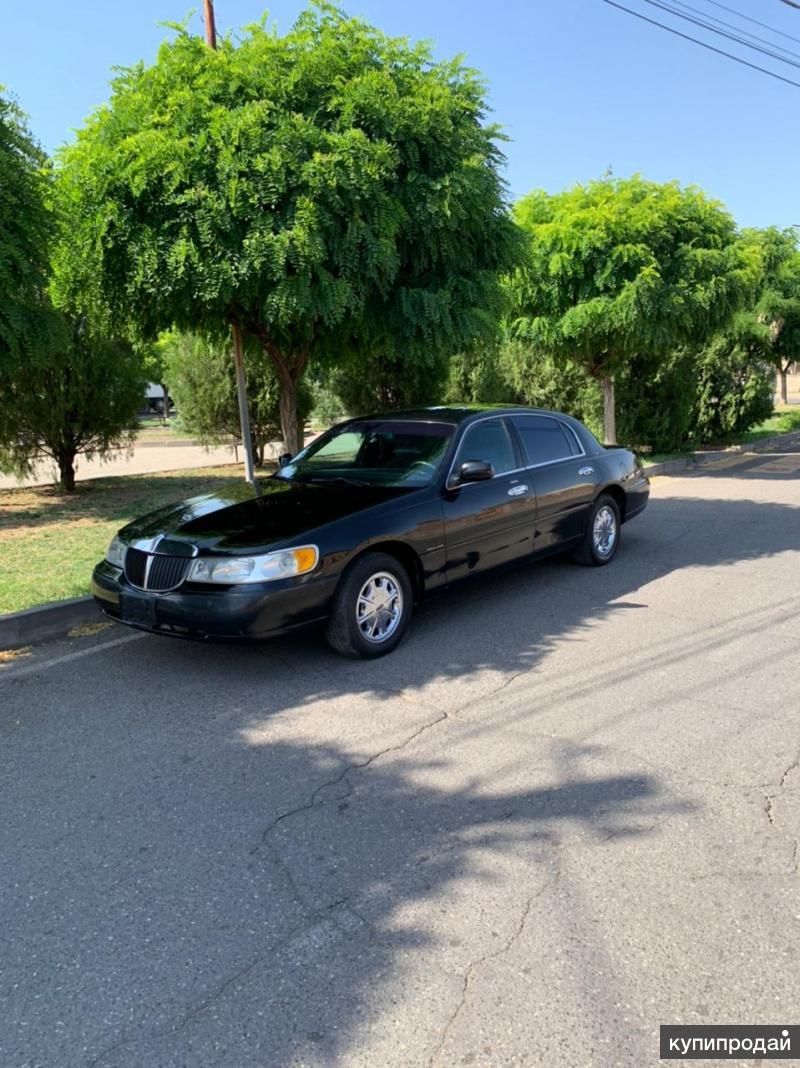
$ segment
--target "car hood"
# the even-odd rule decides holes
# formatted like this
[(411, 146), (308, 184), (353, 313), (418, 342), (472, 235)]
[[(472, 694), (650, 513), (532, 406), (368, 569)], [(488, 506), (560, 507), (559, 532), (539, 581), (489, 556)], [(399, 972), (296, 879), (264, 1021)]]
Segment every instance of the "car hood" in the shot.
[(243, 482), (224, 491), (195, 497), (154, 511), (128, 524), (120, 533), (126, 543), (144, 543), (166, 538), (187, 548), (195, 547), (201, 552), (241, 552), (266, 549), (302, 539), (305, 534), (334, 521), (363, 511), (414, 491), (400, 488), (362, 487), (343, 484), (303, 484), (271, 478), (261, 483), (258, 496), (251, 486)]

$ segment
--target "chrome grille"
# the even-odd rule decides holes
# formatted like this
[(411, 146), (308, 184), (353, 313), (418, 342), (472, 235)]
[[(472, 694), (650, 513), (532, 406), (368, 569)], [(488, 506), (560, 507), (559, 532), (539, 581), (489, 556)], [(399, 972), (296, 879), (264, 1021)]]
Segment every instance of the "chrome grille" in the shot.
[(125, 558), (125, 575), (128, 582), (136, 588), (157, 592), (164, 592), (175, 588), (181, 584), (185, 578), (192, 561), (190, 557), (148, 553), (141, 550), (128, 547)]
[(128, 547), (125, 555), (124, 566), (125, 575), (127, 580), (130, 584), (139, 588), (143, 588), (148, 554), (142, 551)]

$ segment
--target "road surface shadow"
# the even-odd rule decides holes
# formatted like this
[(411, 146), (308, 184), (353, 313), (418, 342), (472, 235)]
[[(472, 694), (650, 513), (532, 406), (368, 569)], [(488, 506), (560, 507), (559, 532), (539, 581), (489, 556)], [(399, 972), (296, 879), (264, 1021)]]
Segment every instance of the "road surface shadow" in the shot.
[[(395, 744), (393, 760), (354, 760), (336, 745), (279, 742), (258, 746), (235, 743), (207, 721), (202, 742), (191, 745), (156, 725), (125, 753), (100, 735), (99, 717), (93, 716), (95, 738), (69, 755), (69, 782), (53, 790), (40, 760), (19, 760), (16, 798), (4, 800), (2, 893), (7, 919), (2, 936), (0, 1063), (9, 1068), (33, 1064), (112, 1066), (283, 1066), (340, 1064), (387, 1029), (398, 1028), (405, 1050), (395, 1064), (422, 1064), (435, 1052), (441, 1029), (427, 1025), (415, 1036), (414, 1016), (445, 1021), (457, 1005), (465, 975), (477, 959), (502, 955), (521, 936), (534, 900), (569, 877), (560, 870), (560, 849), (577, 840), (583, 849), (616, 849), (628, 838), (655, 835), (663, 819), (692, 808), (650, 773), (604, 773), (602, 753), (574, 751), (565, 763), (519, 762), (516, 789), (500, 788), (488, 776), (463, 784), (436, 783), (436, 768)], [(587, 919), (578, 909), (562, 919), (574, 938), (584, 928), (585, 956), (573, 959), (576, 983), (586, 983), (588, 968), (604, 973), (609, 1006), (618, 993)], [(602, 1026), (604, 1007), (595, 992), (585, 1010)]]

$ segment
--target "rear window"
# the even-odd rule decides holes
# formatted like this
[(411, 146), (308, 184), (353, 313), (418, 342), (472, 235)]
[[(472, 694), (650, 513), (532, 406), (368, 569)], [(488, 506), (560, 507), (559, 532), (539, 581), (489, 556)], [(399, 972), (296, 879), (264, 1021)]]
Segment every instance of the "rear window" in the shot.
[(569, 458), (580, 454), (574, 435), (557, 420), (548, 416), (514, 416), (513, 422), (520, 435), (527, 458), (527, 462), (531, 465), (552, 462)]

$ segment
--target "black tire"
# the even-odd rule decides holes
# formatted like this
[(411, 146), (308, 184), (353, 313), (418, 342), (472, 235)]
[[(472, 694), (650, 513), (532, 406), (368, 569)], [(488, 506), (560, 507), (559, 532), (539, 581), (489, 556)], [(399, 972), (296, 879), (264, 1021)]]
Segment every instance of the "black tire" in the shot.
[[(603, 566), (611, 562), (615, 556), (619, 547), (621, 526), (620, 509), (615, 499), (610, 494), (601, 494), (595, 501), (589, 513), (584, 540), (573, 553), (573, 560), (585, 566)], [(613, 536), (611, 542), (604, 551), (602, 538), (595, 538), (595, 522), (601, 514), (610, 514), (614, 518), (610, 529)]]
[[(348, 567), (340, 580), (335, 593), (333, 608), (327, 624), (326, 637), (331, 647), (340, 654), (354, 658), (376, 658), (391, 652), (404, 637), (411, 619), (413, 594), (411, 581), (405, 568), (395, 557), (385, 553), (373, 552), (360, 556)], [(359, 624), (360, 598), (372, 579), (374, 592), (385, 597), (385, 606), (376, 613), (365, 612), (363, 624)], [(368, 637), (370, 621), (374, 621), (376, 630), (383, 626), (387, 632), (385, 637)], [(400, 609), (396, 617), (392, 615), (393, 607)]]

